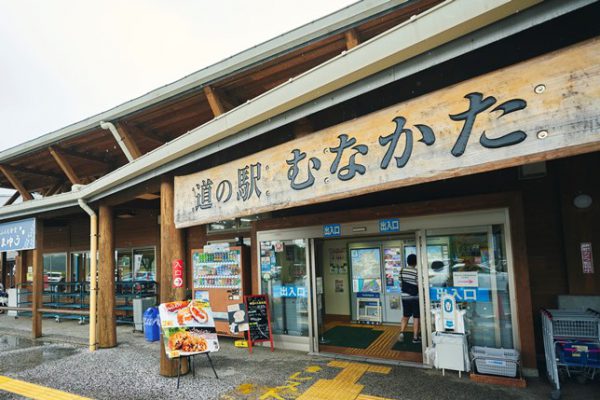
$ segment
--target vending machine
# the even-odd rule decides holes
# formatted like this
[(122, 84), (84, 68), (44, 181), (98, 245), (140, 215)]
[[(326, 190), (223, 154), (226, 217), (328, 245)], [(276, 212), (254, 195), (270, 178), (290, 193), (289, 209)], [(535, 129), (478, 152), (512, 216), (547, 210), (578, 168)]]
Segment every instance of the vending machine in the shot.
[(205, 300), (209, 301), (214, 317), (216, 330), (219, 335), (235, 337), (243, 337), (243, 333), (233, 333), (230, 329), (228, 319), (228, 306), (243, 303), (243, 296), (251, 293), (249, 252), (247, 246), (221, 247), (206, 246), (202, 249), (192, 249), (193, 299)]

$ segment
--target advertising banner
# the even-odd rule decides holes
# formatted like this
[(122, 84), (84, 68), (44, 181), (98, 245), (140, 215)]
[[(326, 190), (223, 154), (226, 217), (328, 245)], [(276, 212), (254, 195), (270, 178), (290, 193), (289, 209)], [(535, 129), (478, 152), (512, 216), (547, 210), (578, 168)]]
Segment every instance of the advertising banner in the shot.
[(219, 350), (219, 344), (215, 328), (214, 320), (211, 308), (209, 303), (201, 300), (188, 300), (163, 303), (159, 306), (159, 310), (161, 325), (166, 353), (169, 358), (174, 358), (208, 352), (215, 352)]

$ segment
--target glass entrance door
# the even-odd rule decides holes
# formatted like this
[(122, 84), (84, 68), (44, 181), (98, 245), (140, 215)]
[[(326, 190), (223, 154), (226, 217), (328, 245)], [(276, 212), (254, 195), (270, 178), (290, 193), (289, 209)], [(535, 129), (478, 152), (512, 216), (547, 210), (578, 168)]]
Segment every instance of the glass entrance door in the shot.
[[(489, 226), (425, 231), (424, 259), (423, 271), (428, 289), (426, 294), (428, 310), (439, 306), (441, 296), (445, 293), (454, 295), (460, 309), (464, 310), (465, 329), (468, 336), (469, 345), (514, 348), (513, 328), (509, 286), (509, 276), (504, 229), (504, 225), (487, 225)], [(427, 324), (433, 332), (435, 322), (429, 311)]]

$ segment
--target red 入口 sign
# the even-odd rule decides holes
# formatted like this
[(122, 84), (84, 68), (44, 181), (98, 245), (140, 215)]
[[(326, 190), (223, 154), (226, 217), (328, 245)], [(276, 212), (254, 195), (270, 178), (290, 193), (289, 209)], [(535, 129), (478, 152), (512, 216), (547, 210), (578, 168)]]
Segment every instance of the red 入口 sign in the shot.
[(183, 260), (179, 259), (175, 260), (173, 260), (172, 265), (172, 284), (173, 288), (182, 288), (183, 286)]

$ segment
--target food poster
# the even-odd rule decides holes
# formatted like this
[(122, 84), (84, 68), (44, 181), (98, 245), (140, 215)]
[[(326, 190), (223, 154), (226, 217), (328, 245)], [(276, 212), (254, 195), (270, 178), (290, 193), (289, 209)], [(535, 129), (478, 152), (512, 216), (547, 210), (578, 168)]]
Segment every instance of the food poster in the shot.
[(228, 314), (228, 319), (230, 332), (237, 333), (249, 330), (249, 323), (245, 305), (243, 303), (239, 304), (232, 304), (227, 306)]
[(402, 265), (403, 260), (401, 247), (395, 247), (391, 248), (384, 248), (384, 257), (385, 279), (386, 293), (400, 293), (401, 291), (399, 276)]
[(214, 352), (219, 350), (219, 344), (212, 312), (210, 305), (207, 301), (197, 300), (188, 300), (167, 303), (163, 303), (159, 306), (159, 310), (161, 325), (166, 353), (169, 358), (174, 358), (208, 352)]

